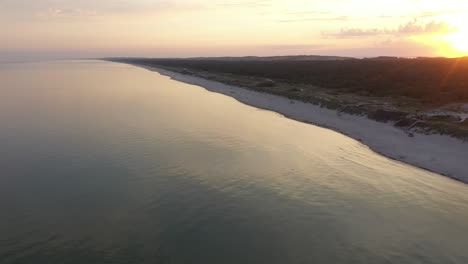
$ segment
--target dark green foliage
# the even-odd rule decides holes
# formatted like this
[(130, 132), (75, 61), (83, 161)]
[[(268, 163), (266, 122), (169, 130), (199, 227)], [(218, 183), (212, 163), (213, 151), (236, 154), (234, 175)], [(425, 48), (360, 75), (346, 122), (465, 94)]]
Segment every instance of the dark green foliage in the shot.
[(248, 61), (236, 61), (184, 59), (148, 59), (136, 58), (116, 59), (122, 61), (150, 65), (157, 65), (240, 75), (244, 75), (264, 78), (292, 83), (310, 84), (326, 88), (343, 90), (376, 96), (403, 96), (420, 99), (426, 103), (441, 103), (468, 101), (468, 58), (451, 59), (443, 58), (419, 58), (415, 59), (393, 58), (358, 59), (318, 61), (260, 61), (256, 60)]

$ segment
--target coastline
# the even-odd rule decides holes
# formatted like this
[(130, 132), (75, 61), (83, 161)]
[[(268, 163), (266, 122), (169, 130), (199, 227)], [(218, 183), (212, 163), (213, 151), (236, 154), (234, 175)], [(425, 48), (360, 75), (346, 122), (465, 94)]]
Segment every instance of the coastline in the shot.
[(468, 155), (468, 143), (456, 138), (445, 135), (430, 135), (414, 132), (411, 137), (404, 131), (395, 127), (392, 122), (384, 123), (373, 120), (361, 115), (354, 115), (303, 102), (272, 94), (255, 91), (250, 89), (226, 84), (219, 82), (198, 77), (179, 73), (156, 67), (129, 63), (124, 63), (157, 72), (174, 80), (203, 87), (209, 91), (227, 95), (241, 102), (251, 106), (276, 112), (294, 120), (315, 125), (333, 130), (359, 141), (377, 153), (389, 158), (433, 172), (443, 175), (468, 184), (468, 167), (465, 163)]

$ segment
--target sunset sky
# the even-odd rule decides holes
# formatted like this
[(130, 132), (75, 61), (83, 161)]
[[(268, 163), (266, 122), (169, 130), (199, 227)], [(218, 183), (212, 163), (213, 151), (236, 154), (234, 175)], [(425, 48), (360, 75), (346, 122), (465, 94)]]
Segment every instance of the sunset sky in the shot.
[(307, 54), (338, 55), (364, 57), (385, 55), (398, 56), (445, 56), (452, 57), (468, 55), (468, 0), (394, 0), (390, 1), (362, 0), (251, 0), (239, 1), (217, 0), (204, 1), (200, 0), (33, 0), (0, 0), (0, 60), (121, 56), (173, 57), (208, 56), (275, 55)]

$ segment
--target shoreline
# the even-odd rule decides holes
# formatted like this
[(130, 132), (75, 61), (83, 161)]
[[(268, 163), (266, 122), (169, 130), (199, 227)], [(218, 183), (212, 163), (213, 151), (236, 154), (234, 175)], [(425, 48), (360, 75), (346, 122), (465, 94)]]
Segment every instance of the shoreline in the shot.
[(468, 183), (468, 167), (465, 163), (468, 155), (468, 143), (456, 138), (445, 135), (428, 135), (412, 131), (412, 138), (404, 131), (395, 127), (392, 122), (382, 123), (361, 115), (354, 115), (326, 108), (321, 106), (267, 93), (259, 92), (247, 88), (230, 85), (190, 75), (186, 75), (161, 68), (131, 63), (120, 62), (153, 71), (177, 81), (202, 87), (209, 91), (227, 95), (247, 105), (275, 112), (294, 120), (326, 128), (342, 134), (361, 142), (375, 152), (388, 158), (423, 169), (440, 174), (464, 183)]

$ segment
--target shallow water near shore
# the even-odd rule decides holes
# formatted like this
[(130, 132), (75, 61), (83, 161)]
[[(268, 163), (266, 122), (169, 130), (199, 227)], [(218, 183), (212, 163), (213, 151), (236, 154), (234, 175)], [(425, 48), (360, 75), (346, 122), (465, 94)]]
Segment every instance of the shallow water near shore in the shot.
[(58, 62), (0, 65), (0, 246), (0, 263), (468, 263), (468, 185), (382, 157), (356, 141), (333, 131), (294, 121), (275, 113), (248, 106), (226, 96), (209, 92), (200, 87), (181, 83), (147, 70), (128, 65), (97, 61)]

